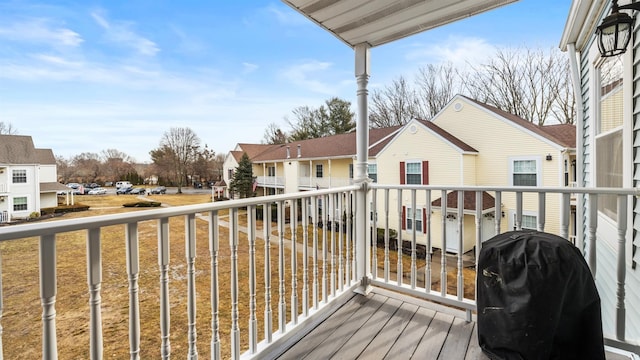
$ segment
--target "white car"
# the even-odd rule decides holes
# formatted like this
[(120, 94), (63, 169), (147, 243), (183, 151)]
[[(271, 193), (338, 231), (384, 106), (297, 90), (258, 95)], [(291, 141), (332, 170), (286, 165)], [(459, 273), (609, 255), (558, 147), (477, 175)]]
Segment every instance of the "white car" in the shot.
[(106, 194), (107, 192), (107, 190), (103, 188), (99, 187), (93, 189), (88, 192), (89, 195), (97, 195)]

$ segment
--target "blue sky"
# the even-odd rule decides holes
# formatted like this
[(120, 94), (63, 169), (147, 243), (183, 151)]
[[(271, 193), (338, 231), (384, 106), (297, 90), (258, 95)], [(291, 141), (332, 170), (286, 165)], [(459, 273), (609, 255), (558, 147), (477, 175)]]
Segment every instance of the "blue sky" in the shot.
[[(149, 162), (149, 151), (158, 147), (162, 135), (172, 127), (190, 127), (215, 153), (227, 153), (237, 143), (259, 143), (268, 124), (275, 123), (287, 130), (285, 119), (295, 107), (307, 105), (315, 108), (334, 95), (355, 103), (354, 55), (352, 49), (279, 1), (180, 1), (158, 0), (102, 1), (0, 1), (0, 121), (11, 123), (21, 135), (32, 135), (37, 148), (52, 148), (54, 153), (68, 158), (83, 152), (99, 153), (106, 149), (119, 149), (141, 162)], [(369, 91), (382, 87), (401, 75), (410, 79), (425, 64), (449, 61), (458, 64), (483, 61), (499, 47), (557, 48), (570, 6), (571, 0), (522, 0), (513, 4), (371, 50), (371, 74)]]

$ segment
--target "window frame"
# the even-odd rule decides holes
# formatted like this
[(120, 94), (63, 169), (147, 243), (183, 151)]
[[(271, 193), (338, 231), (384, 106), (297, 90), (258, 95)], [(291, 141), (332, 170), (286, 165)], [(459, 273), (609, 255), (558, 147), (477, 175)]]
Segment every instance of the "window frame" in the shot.
[[(29, 201), (28, 200), (28, 196), (16, 196), (12, 198), (12, 208), (14, 212), (24, 211), (28, 211), (29, 209), (28, 205)], [(19, 198), (20, 200), (24, 198), (24, 203), (18, 203)], [(24, 206), (24, 208), (17, 208), (17, 206)]]
[[(509, 182), (510, 186), (522, 186), (537, 187), (542, 186), (541, 161), (541, 156), (520, 156), (516, 157), (509, 157)], [(534, 161), (536, 166), (535, 173), (536, 184), (532, 185), (524, 185), (516, 184), (515, 179), (516, 172), (515, 171), (515, 166), (516, 162), (523, 162), (526, 161)], [(530, 172), (525, 174), (531, 174)]]
[[(405, 184), (410, 185), (422, 185), (423, 183), (422, 164), (424, 163), (420, 160), (411, 160), (405, 162)], [(417, 165), (419, 172), (415, 173), (416, 172), (411, 172), (409, 171), (410, 165)], [(417, 182), (414, 181), (416, 180), (409, 181), (409, 175), (412, 175), (414, 178), (417, 174)]]
[(426, 209), (417, 206), (415, 210), (419, 211), (417, 217), (413, 212), (414, 209), (406, 205), (405, 209), (406, 213), (405, 220), (405, 227), (406, 231), (413, 231), (413, 225), (415, 221), (416, 227), (416, 232), (423, 233), (424, 228), (423, 217), (423, 213)]
[[(369, 163), (368, 166), (368, 176), (372, 181), (373, 183), (377, 183), (377, 163)], [(374, 171), (372, 173), (372, 169), (376, 171)]]
[[(24, 184), (28, 183), (27, 169), (13, 169), (12, 172), (12, 183), (15, 184)], [(25, 181), (15, 181), (21, 179)]]
[(316, 178), (322, 178), (324, 177), (323, 164), (316, 164), (315, 167), (315, 172)]

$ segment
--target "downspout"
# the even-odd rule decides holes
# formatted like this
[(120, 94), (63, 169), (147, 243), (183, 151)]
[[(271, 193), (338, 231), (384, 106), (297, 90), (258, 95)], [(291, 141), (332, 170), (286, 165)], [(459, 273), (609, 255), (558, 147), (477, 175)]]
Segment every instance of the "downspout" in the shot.
[(360, 189), (356, 191), (355, 237), (356, 243), (356, 278), (361, 282), (355, 291), (362, 294), (368, 294), (371, 290), (371, 263), (369, 254), (371, 250), (367, 243), (368, 223), (367, 197), (368, 185), (367, 163), (368, 159), (368, 92), (367, 87), (370, 70), (370, 46), (365, 43), (355, 45), (355, 74), (357, 86), (356, 158), (354, 184), (360, 185)]
[[(577, 58), (578, 54), (575, 48), (575, 43), (569, 43), (567, 46), (573, 86), (576, 105), (576, 187), (581, 188), (585, 186), (584, 182), (583, 165), (584, 137), (584, 113), (582, 93), (580, 71), (578, 65)], [(576, 225), (576, 245), (584, 255), (585, 250), (584, 246), (583, 227), (584, 223)], [(585, 198), (584, 194), (577, 194), (576, 221), (584, 219), (583, 205), (585, 202)]]

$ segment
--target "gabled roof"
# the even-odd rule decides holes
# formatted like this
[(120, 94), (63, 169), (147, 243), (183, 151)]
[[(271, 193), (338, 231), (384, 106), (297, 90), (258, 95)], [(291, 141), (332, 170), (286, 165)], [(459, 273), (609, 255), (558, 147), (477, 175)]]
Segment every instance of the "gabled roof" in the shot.
[(38, 163), (42, 165), (56, 165), (56, 160), (52, 150), (50, 149), (35, 149), (37, 158), (38, 158)]
[[(343, 158), (355, 156), (356, 152), (356, 132), (341, 134), (319, 138), (292, 142), (284, 144), (274, 145), (261, 145), (266, 146), (265, 150), (253, 156), (248, 154), (253, 162), (263, 162), (283, 160), (287, 160), (287, 146), (289, 149), (289, 154), (290, 158), (304, 159), (325, 158)], [(382, 149), (384, 144), (390, 140), (401, 126), (395, 126), (393, 127), (369, 129), (369, 156), (374, 156)], [(300, 157), (298, 157), (298, 146), (300, 149)], [(242, 147), (244, 150), (244, 143)]]
[(64, 191), (68, 191), (73, 190), (68, 187), (62, 184), (55, 182), (43, 182), (41, 183), (40, 184), (40, 192), (42, 193), (51, 192)]
[(542, 126), (537, 125), (520, 117), (505, 111), (462, 95), (458, 95), (458, 96), (467, 100), (507, 120), (508, 120), (517, 125), (560, 146), (568, 148), (575, 148), (576, 144), (575, 133), (576, 135), (575, 125), (567, 124), (548, 125)]
[(39, 158), (35, 148), (31, 136), (11, 135), (0, 135), (0, 163), (5, 164), (39, 164)]
[(477, 153), (477, 150), (472, 147), (440, 127), (432, 122), (425, 120), (416, 120), (433, 132), (461, 150), (465, 152), (473, 152)]
[[(476, 191), (465, 191), (463, 200), (464, 204), (464, 210), (469, 210), (476, 211)], [(487, 192), (482, 192), (482, 210), (484, 211), (495, 207), (495, 198)], [(458, 191), (452, 191), (447, 194), (447, 209), (457, 208)], [(432, 201), (432, 206), (439, 208), (442, 206), (441, 202), (441, 198)]]

